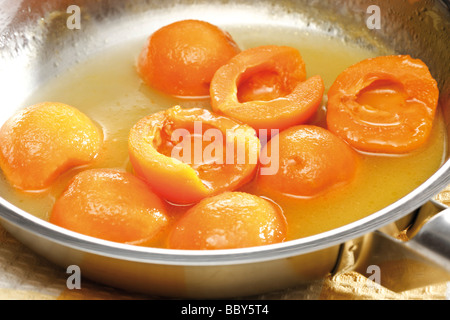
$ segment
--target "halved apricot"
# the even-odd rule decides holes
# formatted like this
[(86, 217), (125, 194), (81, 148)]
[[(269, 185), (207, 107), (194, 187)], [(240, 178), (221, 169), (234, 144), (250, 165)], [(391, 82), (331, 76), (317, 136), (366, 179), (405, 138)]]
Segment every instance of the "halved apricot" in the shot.
[(23, 109), (8, 120), (0, 129), (0, 165), (6, 177), (14, 187), (24, 190), (39, 190), (47, 188), (63, 172), (73, 167), (87, 164), (93, 160), (99, 153), (102, 142), (102, 134), (100, 129), (84, 114), (73, 107), (58, 102), (44, 102)]
[(239, 192), (226, 192), (216, 196), (204, 199), (185, 213), (176, 224), (169, 235), (168, 242), (168, 248), (173, 249), (200, 250), (223, 249), (230, 249), (266, 245), (284, 241), (286, 237), (287, 227), (286, 221), (282, 212), (275, 204), (255, 195)]
[[(258, 178), (258, 185), (265, 189), (290, 196), (301, 197), (312, 197), (317, 196), (335, 187), (352, 181), (358, 168), (359, 156), (353, 149), (342, 140), (324, 128), (310, 125), (299, 125), (288, 129), (271, 139), (261, 152), (261, 169)], [(272, 168), (269, 173), (261, 174), (266, 168)], [(279, 161), (275, 166), (273, 161)], [(266, 157), (270, 153), (270, 158)]]
[(355, 148), (365, 152), (388, 153), (405, 153), (415, 150), (426, 142), (430, 134), (437, 106), (439, 93), (436, 81), (432, 77), (427, 67), (422, 61), (405, 55), (383, 56), (364, 60), (348, 68), (339, 75), (328, 92), (327, 123), (329, 130), (345, 140)]
[(275, 46), (271, 45), (248, 49), (238, 54), (216, 72), (211, 83), (211, 104), (214, 112), (220, 113), (250, 125), (257, 130), (264, 129), (274, 129), (283, 130), (293, 125), (304, 123), (316, 112), (322, 100), (324, 89), (324, 84), (321, 76), (315, 76), (306, 80), (306, 73), (305, 64), (298, 50), (287, 46)]
[(168, 224), (168, 219), (163, 201), (151, 191), (148, 185), (130, 173), (112, 169), (90, 169), (78, 173), (72, 180), (67, 188), (54, 204), (49, 221), (56, 225), (86, 235), (110, 241), (139, 245), (154, 240)]
[(216, 26), (204, 21), (194, 20), (183, 20), (168, 25), (156, 31), (150, 36), (146, 45), (139, 56), (137, 67), (138, 72), (144, 81), (150, 86), (167, 94), (183, 97), (200, 96), (209, 96), (209, 87), (213, 76), (217, 69), (240, 51), (237, 45), (230, 35)]
[(147, 182), (155, 192), (170, 202), (180, 204), (191, 204), (204, 198), (221, 192), (234, 190), (251, 180), (254, 176), (257, 168), (260, 146), (260, 142), (254, 129), (223, 116), (218, 116), (202, 108), (182, 109), (179, 105), (167, 110), (151, 115), (140, 120), (131, 130), (129, 137), (129, 150), (130, 160), (136, 174)]

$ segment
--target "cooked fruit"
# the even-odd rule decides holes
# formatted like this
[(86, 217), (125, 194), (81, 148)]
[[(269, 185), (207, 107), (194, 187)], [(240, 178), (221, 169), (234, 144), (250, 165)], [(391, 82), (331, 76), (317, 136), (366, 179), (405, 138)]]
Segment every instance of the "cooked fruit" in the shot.
[(172, 249), (202, 250), (219, 249), (229, 249), (258, 246), (282, 242), (286, 238), (287, 227), (285, 219), (278, 206), (260, 197), (246, 193), (238, 192), (226, 192), (216, 196), (204, 199), (185, 213), (177, 223), (169, 236), (168, 247)]
[(406, 55), (382, 56), (364, 60), (348, 68), (339, 75), (328, 92), (327, 121), (329, 130), (342, 138), (357, 149), (368, 152), (383, 153), (406, 153), (414, 150), (423, 145), (428, 139), (433, 123), (438, 101), (439, 93), (436, 81), (432, 77), (427, 67), (422, 61)]
[(102, 134), (100, 129), (83, 113), (71, 106), (55, 102), (45, 102), (25, 108), (9, 119), (0, 129), (0, 165), (6, 177), (14, 187), (24, 190), (38, 190), (47, 188), (60, 174), (73, 167), (88, 164), (98, 155), (102, 142)]
[(179, 105), (167, 110), (151, 115), (140, 120), (131, 130), (129, 137), (129, 150), (130, 160), (136, 174), (147, 182), (155, 192), (170, 202), (178, 204), (189, 204), (194, 203), (206, 197), (226, 191), (234, 190), (251, 180), (254, 176), (257, 169), (260, 144), (255, 132), (252, 128), (225, 117), (215, 115), (204, 109), (199, 108), (183, 109)]
[[(258, 183), (262, 188), (287, 195), (301, 197), (313, 197), (339, 185), (347, 183), (353, 179), (358, 168), (358, 154), (342, 140), (323, 128), (310, 125), (299, 125), (286, 130), (270, 140), (261, 153), (262, 170), (267, 167), (272, 167), (270, 174), (259, 174)], [(272, 152), (270, 159), (264, 157)], [(275, 166), (270, 161), (279, 161)], [(278, 158), (272, 153), (278, 152)], [(275, 172), (273, 168), (278, 168)]]
[(258, 131), (263, 129), (267, 130), (274, 129), (283, 130), (291, 126), (304, 123), (316, 112), (322, 100), (324, 89), (324, 84), (321, 76), (316, 76), (306, 79), (306, 73), (305, 64), (298, 50), (287, 46), (275, 46), (271, 45), (252, 48), (241, 52), (218, 70), (214, 76), (211, 85), (211, 104), (214, 111), (238, 120), (251, 126)]
[(140, 245), (155, 241), (160, 232), (168, 225), (168, 219), (163, 201), (151, 191), (145, 183), (130, 173), (109, 169), (90, 169), (76, 175), (63, 193), (55, 202), (49, 221), (61, 227), (86, 235), (110, 241)]
[(184, 97), (208, 96), (210, 83), (216, 70), (240, 51), (238, 47), (230, 35), (216, 26), (204, 21), (194, 20), (182, 20), (166, 26), (156, 31), (150, 36), (146, 45), (139, 57), (137, 69), (140, 75), (148, 85), (167, 94)]

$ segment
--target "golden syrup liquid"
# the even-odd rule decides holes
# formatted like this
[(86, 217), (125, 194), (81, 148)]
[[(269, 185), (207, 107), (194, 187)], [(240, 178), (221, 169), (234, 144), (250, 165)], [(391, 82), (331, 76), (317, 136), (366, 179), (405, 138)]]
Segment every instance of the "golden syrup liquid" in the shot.
[[(144, 116), (178, 105), (185, 108), (198, 107), (211, 108), (208, 99), (198, 100), (182, 100), (162, 94), (144, 85), (138, 76), (135, 67), (136, 59), (146, 41), (143, 37), (112, 48), (69, 70), (41, 87), (29, 97), (23, 107), (45, 101), (56, 101), (72, 105), (86, 114), (103, 129), (105, 141), (101, 155), (89, 168), (117, 168), (132, 171), (128, 158), (127, 145), (129, 129)], [(446, 135), (442, 115), (438, 112), (432, 134), (427, 144), (412, 154), (396, 156), (361, 154), (362, 164), (356, 179), (350, 184), (313, 199), (296, 199), (261, 193), (253, 181), (240, 190), (271, 198), (281, 207), (288, 221), (288, 240), (313, 235), (339, 227), (367, 216), (389, 205), (415, 189), (436, 171), (444, 161), (446, 151), (445, 146)], [(242, 49), (263, 45), (288, 45), (299, 49), (306, 64), (308, 77), (318, 74), (322, 76), (327, 90), (339, 73), (351, 65), (364, 59), (384, 54), (384, 51), (375, 52), (323, 35), (285, 28), (263, 27), (236, 27), (226, 29)], [(42, 219), (48, 219), (54, 202), (74, 175), (85, 167), (72, 170), (61, 176), (51, 188), (42, 192), (26, 193), (12, 189), (1, 173), (0, 175), (0, 195), (18, 207)], [(310, 123), (324, 126), (326, 100), (325, 96), (320, 110)], [(169, 212), (173, 223), (189, 207), (169, 206)]]

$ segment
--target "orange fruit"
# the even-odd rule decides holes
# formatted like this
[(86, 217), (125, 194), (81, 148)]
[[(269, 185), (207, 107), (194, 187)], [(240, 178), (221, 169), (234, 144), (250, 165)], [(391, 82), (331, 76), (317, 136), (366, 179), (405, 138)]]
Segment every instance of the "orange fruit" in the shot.
[(291, 126), (303, 123), (310, 119), (316, 112), (322, 100), (324, 89), (324, 84), (321, 76), (316, 76), (306, 79), (306, 71), (305, 64), (299, 51), (292, 47), (268, 45), (248, 49), (239, 53), (228, 62), (217, 70), (213, 78), (210, 91), (212, 108), (214, 112), (222, 114), (252, 126), (257, 131), (262, 130), (277, 129), (281, 131)]
[(278, 206), (258, 196), (241, 192), (227, 192), (204, 199), (185, 213), (170, 232), (168, 240), (168, 247), (172, 249), (202, 250), (221, 249), (230, 249), (266, 245), (281, 242), (286, 238), (287, 226), (285, 218)]
[(254, 129), (250, 127), (223, 116), (219, 116), (201, 108), (182, 109), (179, 105), (167, 110), (156, 113), (141, 119), (131, 130), (129, 136), (129, 156), (136, 175), (146, 181), (158, 195), (172, 203), (181, 204), (192, 204), (204, 198), (226, 191), (233, 191), (253, 179), (257, 171), (260, 142)]
[(56, 102), (44, 102), (26, 108), (20, 111), (8, 120), (0, 129), (0, 166), (6, 177), (14, 187), (24, 190), (38, 190), (47, 188), (60, 174), (73, 167), (87, 164), (94, 160), (98, 154), (102, 143), (102, 134), (100, 129), (84, 114), (75, 108), (68, 105)]
[(154, 32), (149, 38), (138, 59), (137, 70), (144, 81), (151, 87), (170, 95), (185, 97), (195, 97), (208, 96), (210, 83), (213, 76), (217, 69), (240, 51), (237, 45), (228, 33), (224, 32), (218, 27), (207, 22), (196, 20), (183, 20), (168, 25)]
[[(289, 128), (270, 140), (261, 153), (260, 159), (262, 163), (260, 173), (258, 177), (258, 185), (264, 189), (287, 195), (301, 197), (313, 197), (339, 185), (348, 183), (353, 179), (359, 165), (359, 156), (348, 144), (324, 128), (310, 125), (302, 125)], [(261, 174), (264, 168), (273, 168), (266, 174)], [(277, 166), (271, 161), (278, 161)], [(270, 158), (266, 157), (270, 153)]]
[(382, 56), (364, 60), (348, 68), (339, 75), (328, 92), (327, 119), (328, 129), (346, 141), (356, 149), (367, 152), (401, 154), (410, 152), (420, 147), (427, 141), (431, 131), (438, 102), (439, 92), (436, 82), (430, 73), (428, 68), (421, 60), (412, 58), (406, 55)]
[(110, 241), (139, 245), (155, 240), (160, 233), (168, 224), (165, 206), (161, 199), (153, 193), (145, 183), (130, 173), (109, 169), (89, 169), (81, 172), (74, 177), (66, 189), (54, 204), (49, 221), (56, 225), (86, 235)]

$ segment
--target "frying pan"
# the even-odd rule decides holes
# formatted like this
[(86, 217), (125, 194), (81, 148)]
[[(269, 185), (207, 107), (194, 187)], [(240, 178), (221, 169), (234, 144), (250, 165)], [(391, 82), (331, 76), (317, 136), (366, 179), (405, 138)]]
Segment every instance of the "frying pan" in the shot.
[[(244, 1), (120, 0), (59, 1), (3, 0), (0, 4), (0, 82), (2, 102), (0, 110), (0, 124), (22, 107), (23, 100), (40, 85), (106, 47), (137, 37), (143, 37), (160, 27), (174, 21), (189, 18), (204, 20), (224, 27), (236, 24), (255, 25), (267, 24), (296, 28), (303, 33), (313, 30), (368, 48), (384, 47), (399, 54), (409, 54), (424, 61), (439, 84), (441, 104), (447, 126), (450, 122), (450, 14), (448, 1), (414, 0), (382, 1), (349, 0), (345, 1), (327, 0)], [(442, 166), (417, 188), (394, 203), (360, 220), (323, 233), (282, 243), (254, 248), (210, 251), (189, 251), (148, 248), (119, 244), (92, 238), (62, 229), (21, 210), (0, 197), (0, 222), (12, 235), (38, 253), (64, 268), (70, 265), (79, 265), (83, 276), (109, 285), (135, 291), (169, 297), (220, 298), (251, 295), (281, 289), (329, 274), (337, 266), (342, 249), (348, 243), (363, 243), (367, 235), (409, 218), (450, 183), (450, 161), (446, 160)], [(435, 203), (438, 208), (434, 223), (426, 223), (422, 233), (403, 244), (450, 272), (450, 214), (445, 207)], [(82, 29), (75, 32), (67, 28), (67, 9), (71, 4), (81, 8)], [(367, 25), (367, 9), (371, 4), (380, 7), (382, 28), (369, 29)]]

